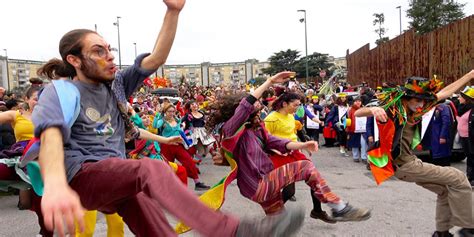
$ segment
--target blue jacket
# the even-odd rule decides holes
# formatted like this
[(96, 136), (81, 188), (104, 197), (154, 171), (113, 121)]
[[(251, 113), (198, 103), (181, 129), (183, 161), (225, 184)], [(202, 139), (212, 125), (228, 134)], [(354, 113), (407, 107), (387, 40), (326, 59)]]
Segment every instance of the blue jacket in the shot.
[(375, 131), (375, 127), (374, 129), (375, 124), (375, 120), (373, 116), (369, 117), (367, 117), (366, 129), (365, 138), (368, 144), (368, 137), (374, 137)]
[[(434, 159), (438, 158), (451, 156), (451, 138), (450, 134), (451, 128), (453, 124), (453, 120), (450, 107), (442, 103), (437, 105), (422, 141), (423, 147), (426, 151), (427, 149), (431, 150), (432, 158)], [(440, 144), (439, 140), (442, 138), (448, 141), (444, 144)]]

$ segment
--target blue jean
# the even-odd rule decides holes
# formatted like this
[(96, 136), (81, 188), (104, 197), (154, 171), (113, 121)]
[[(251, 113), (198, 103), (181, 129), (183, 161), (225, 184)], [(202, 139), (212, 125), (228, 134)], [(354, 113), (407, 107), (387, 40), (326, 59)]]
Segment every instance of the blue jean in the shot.
[(361, 137), (360, 142), (360, 150), (359, 152), (359, 148), (356, 147), (352, 148), (353, 159), (356, 160), (357, 160), (360, 158), (363, 160), (367, 160), (367, 143), (365, 139), (364, 134), (363, 134), (359, 137)]

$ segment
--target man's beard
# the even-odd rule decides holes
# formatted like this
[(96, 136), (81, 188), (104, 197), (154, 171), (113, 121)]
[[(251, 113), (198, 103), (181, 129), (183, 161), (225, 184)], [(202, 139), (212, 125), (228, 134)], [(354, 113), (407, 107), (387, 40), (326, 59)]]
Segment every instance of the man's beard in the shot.
[(96, 82), (104, 83), (108, 83), (112, 82), (114, 78), (107, 78), (100, 75), (98, 67), (96, 63), (96, 62), (89, 58), (84, 58), (83, 56), (82, 61), (81, 68), (80, 68), (82, 72), (87, 78), (92, 80)]

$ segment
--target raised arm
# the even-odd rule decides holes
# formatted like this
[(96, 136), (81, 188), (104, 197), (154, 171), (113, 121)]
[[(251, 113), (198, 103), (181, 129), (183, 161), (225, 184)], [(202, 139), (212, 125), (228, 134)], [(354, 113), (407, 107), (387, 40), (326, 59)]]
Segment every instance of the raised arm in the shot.
[(165, 63), (170, 52), (176, 33), (177, 26), (178, 22), (179, 14), (185, 4), (185, 0), (164, 0), (164, 2), (168, 8), (166, 13), (164, 19), (160, 32), (155, 43), (154, 49), (150, 55), (144, 58), (141, 64), (141, 68), (148, 70), (156, 71), (159, 67)]
[(254, 110), (253, 104), (262, 96), (263, 92), (269, 88), (273, 84), (286, 82), (290, 76), (295, 74), (294, 72), (284, 71), (286, 72), (281, 72), (270, 78), (269, 78), (260, 86), (249, 96), (241, 101), (241, 102), (235, 111), (233, 116), (229, 120), (225, 122), (224, 126), (222, 127), (224, 136), (230, 136), (234, 134), (247, 120), (251, 114)]
[(388, 117), (384, 109), (380, 107), (364, 107), (359, 109), (355, 112), (355, 116), (358, 117), (369, 117), (373, 116), (378, 120), (382, 122), (386, 122), (388, 118)]
[(462, 77), (447, 86), (440, 91), (436, 94), (438, 101), (440, 101), (446, 99), (450, 97), (456, 92), (458, 91), (464, 86), (471, 81), (474, 77), (474, 70), (472, 70), (466, 74)]

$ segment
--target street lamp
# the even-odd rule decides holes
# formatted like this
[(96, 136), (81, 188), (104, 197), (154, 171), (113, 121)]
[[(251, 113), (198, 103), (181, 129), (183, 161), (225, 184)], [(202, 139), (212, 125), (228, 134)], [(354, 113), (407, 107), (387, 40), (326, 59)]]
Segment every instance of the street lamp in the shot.
[(134, 44), (135, 54), (135, 59), (137, 57), (137, 53), (136, 42), (132, 43)]
[(117, 21), (113, 23), (116, 27), (117, 25), (118, 39), (118, 45), (119, 61), (119, 68), (122, 69), (121, 58), (120, 40), (120, 34), (119, 19), (122, 17), (118, 16), (117, 17)]
[(8, 57), (7, 49), (3, 49), (5, 53), (6, 60), (7, 78), (7, 84), (6, 88), (7, 86), (6, 90), (9, 90), (10, 88), (9, 73)]
[(399, 21), (400, 23), (399, 22), (400, 28), (400, 36), (402, 33), (402, 29), (401, 14), (401, 6), (399, 6), (395, 8), (399, 9)]
[(304, 21), (305, 27), (305, 48), (306, 58), (305, 62), (306, 66), (306, 83), (307, 87), (309, 85), (308, 80), (309, 75), (308, 66), (308, 56), (307, 39), (307, 29), (306, 10), (297, 10), (297, 12), (303, 12), (304, 14), (304, 18), (301, 18), (300, 21), (302, 24)]

